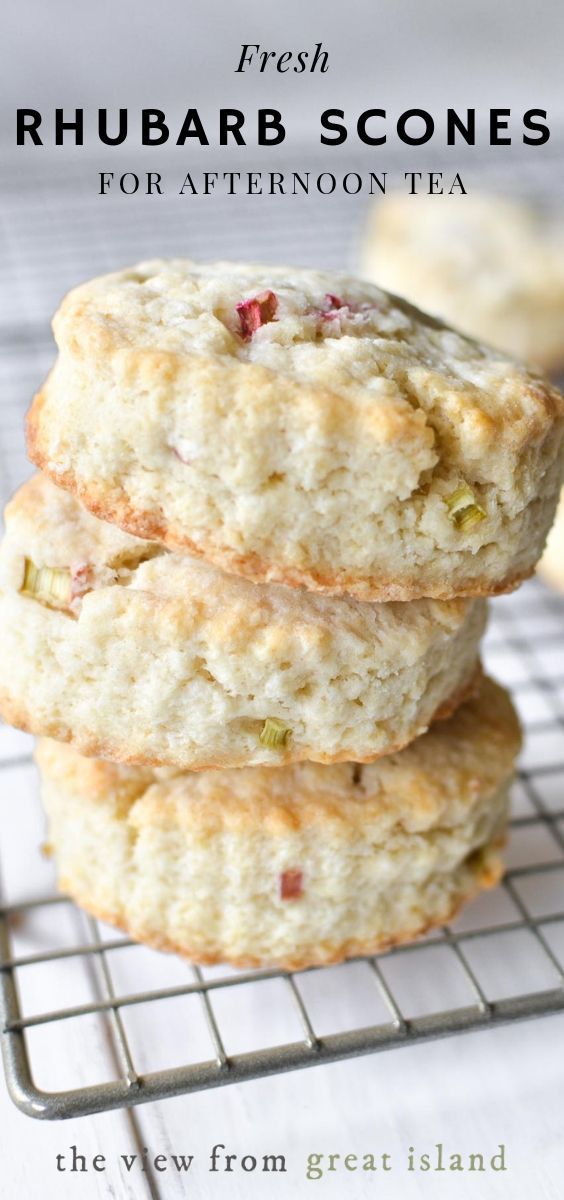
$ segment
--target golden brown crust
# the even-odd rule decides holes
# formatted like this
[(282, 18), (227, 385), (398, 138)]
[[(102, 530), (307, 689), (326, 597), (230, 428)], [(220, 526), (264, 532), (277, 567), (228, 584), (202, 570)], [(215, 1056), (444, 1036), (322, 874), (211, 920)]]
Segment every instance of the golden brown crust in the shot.
[(114, 491), (111, 497), (105, 492), (97, 496), (92, 483), (88, 488), (80, 485), (71, 471), (54, 471), (48, 455), (43, 452), (38, 434), (38, 420), (44, 397), (39, 392), (26, 418), (28, 456), (34, 464), (56, 484), (72, 494), (98, 519), (111, 522), (132, 536), (159, 543), (174, 551), (187, 553), (206, 560), (224, 570), (260, 583), (272, 583), (331, 595), (344, 593), (364, 602), (407, 602), (425, 596), (432, 599), (447, 600), (458, 598), (488, 598), (512, 592), (534, 573), (534, 564), (521, 573), (514, 573), (493, 582), (483, 578), (468, 578), (449, 585), (448, 581), (426, 583), (423, 594), (417, 573), (409, 584), (380, 578), (357, 579), (315, 570), (291, 570), (287, 567), (262, 558), (256, 553), (238, 554), (212, 541), (195, 543), (181, 528), (166, 521), (163, 513), (141, 512), (133, 508), (124, 490)]

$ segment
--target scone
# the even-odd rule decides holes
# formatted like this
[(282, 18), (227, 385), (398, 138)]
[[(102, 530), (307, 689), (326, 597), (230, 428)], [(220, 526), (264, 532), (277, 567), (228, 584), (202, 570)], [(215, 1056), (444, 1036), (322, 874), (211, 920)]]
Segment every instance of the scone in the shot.
[(6, 536), (0, 550), (0, 713), (14, 725), (73, 744), (84, 753), (123, 761), (192, 769), (312, 760), (322, 762), (371, 759), (401, 747), (423, 732), (434, 718), (452, 711), (472, 686), (485, 618), (485, 600), (470, 600), (377, 604), (308, 594), (274, 585), (256, 585), (201, 561), (131, 537), (92, 516), (70, 495), (39, 475), (21, 489), (6, 510)]
[(308, 270), (228, 264), (205, 266), (174, 260), (150, 262), (89, 282), (68, 295), (54, 321), (59, 358), (28, 418), (28, 446), (33, 461), (97, 515), (136, 535), (196, 554), (241, 576), (376, 601), (484, 595), (507, 591), (532, 572), (553, 517), (562, 476), (564, 400), (542, 377), (486, 347), (472, 343), (403, 302), (353, 278)]
[(545, 550), (538, 567), (538, 572), (551, 586), (564, 593), (564, 490), (563, 490), (553, 527), (550, 532)]
[(564, 224), (559, 227), (521, 201), (486, 195), (414, 197), (390, 193), (373, 208), (366, 234), (361, 265), (362, 273), (383, 287), (392, 289), (479, 340), (486, 340), (506, 352), (551, 371), (564, 368)]
[(464, 900), (498, 881), (501, 871), (499, 849), (504, 837), (508, 792), (519, 744), (518, 723), (507, 692), (487, 680), (476, 698), (407, 749), (370, 766), (300, 764), (288, 767), (178, 774), (123, 767), (80, 757), (73, 749), (48, 741), (40, 742), (37, 756), (42, 779), (42, 791), (61, 888), (94, 914), (127, 930), (133, 937), (200, 962), (228, 961), (240, 966), (272, 965), (293, 969), (379, 951), (450, 920)]

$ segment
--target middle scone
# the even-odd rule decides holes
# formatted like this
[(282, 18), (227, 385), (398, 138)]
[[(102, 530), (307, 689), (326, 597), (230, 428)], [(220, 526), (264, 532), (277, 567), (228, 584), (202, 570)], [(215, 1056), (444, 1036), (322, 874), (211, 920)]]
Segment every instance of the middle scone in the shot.
[(0, 668), (0, 712), (9, 722), (34, 733), (73, 743), (82, 753), (126, 762), (194, 769), (297, 762), (369, 761), (399, 749), (424, 732), (434, 718), (450, 714), (471, 690), (478, 671), (478, 650), (487, 610), (483, 600), (364, 603), (353, 599), (326, 597), (270, 584), (254, 584), (194, 558), (133, 537), (87, 513), (72, 496), (38, 475), (21, 489), (6, 509), (6, 535), (0, 551), (0, 621), (3, 629)]

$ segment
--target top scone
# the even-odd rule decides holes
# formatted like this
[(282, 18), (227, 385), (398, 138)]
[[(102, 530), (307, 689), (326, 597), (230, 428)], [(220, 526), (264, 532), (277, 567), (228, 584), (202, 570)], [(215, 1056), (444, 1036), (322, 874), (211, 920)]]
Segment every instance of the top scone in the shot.
[(486, 347), (475, 344), (393, 296), (354, 278), (307, 270), (221, 263), (209, 266), (176, 260), (150, 262), (90, 282), (68, 294), (53, 323), (60, 356), (28, 418), (29, 451), (34, 462), (99, 516), (136, 535), (201, 555), (236, 574), (369, 600), (401, 600), (494, 594), (511, 588), (532, 572), (552, 519), (561, 480), (564, 400), (542, 377)]

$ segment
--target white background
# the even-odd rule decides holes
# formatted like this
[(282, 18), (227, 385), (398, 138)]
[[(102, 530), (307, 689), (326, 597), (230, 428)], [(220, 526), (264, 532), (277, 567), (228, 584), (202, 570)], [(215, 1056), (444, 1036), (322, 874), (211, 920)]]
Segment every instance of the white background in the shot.
[[(349, 0), (195, 0), (99, 0), (95, 3), (73, 0), (3, 0), (9, 47), (2, 79), (12, 102), (42, 110), (56, 106), (155, 106), (178, 114), (193, 104), (212, 114), (221, 104), (253, 103), (264, 95), (292, 118), (293, 140), (299, 135), (309, 142), (317, 109), (335, 104), (352, 112), (376, 105), (398, 111), (410, 107), (546, 107), (556, 116), (564, 111), (561, 50), (564, 39), (564, 8), (558, 0)], [(250, 70), (243, 76), (234, 74), (242, 41), (278, 51), (313, 47), (319, 40), (330, 53), (329, 75), (263, 75)], [(6, 139), (12, 141), (8, 112)]]

